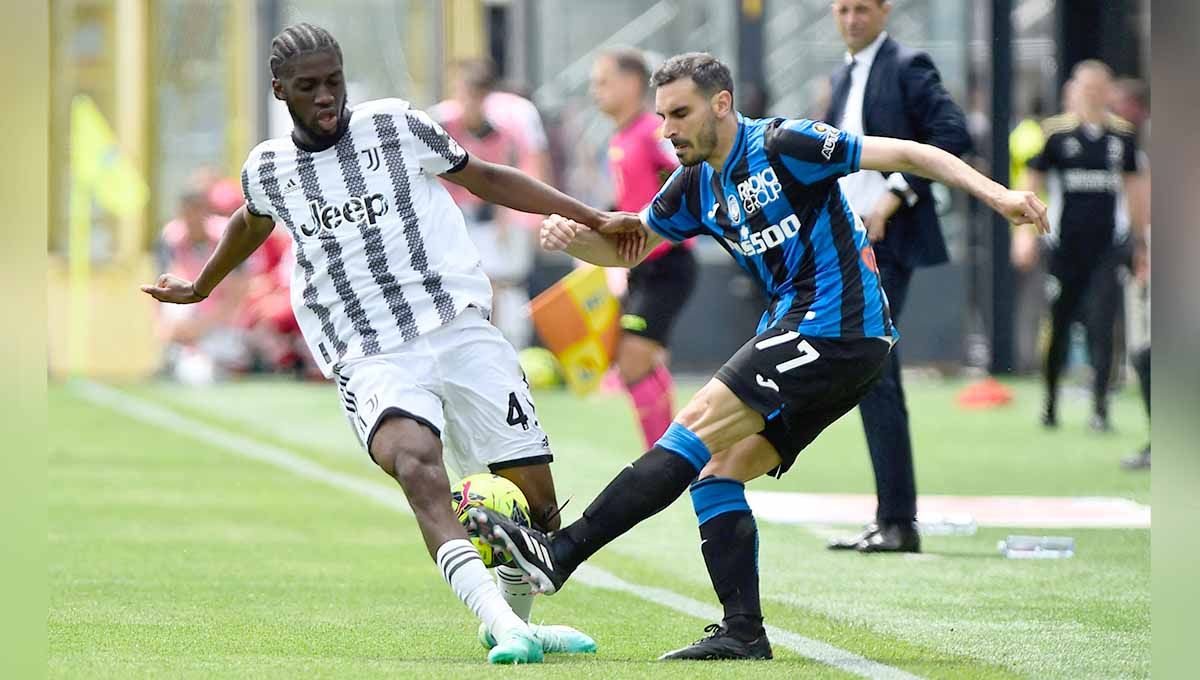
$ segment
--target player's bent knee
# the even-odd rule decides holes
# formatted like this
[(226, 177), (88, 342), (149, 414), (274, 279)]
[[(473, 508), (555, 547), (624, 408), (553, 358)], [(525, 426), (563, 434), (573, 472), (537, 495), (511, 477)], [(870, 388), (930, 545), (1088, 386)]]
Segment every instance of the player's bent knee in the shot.
[(782, 459), (773, 445), (762, 436), (751, 436), (724, 450), (714, 454), (699, 474), (700, 479), (711, 476), (729, 478), (747, 482), (763, 475), (781, 464)]

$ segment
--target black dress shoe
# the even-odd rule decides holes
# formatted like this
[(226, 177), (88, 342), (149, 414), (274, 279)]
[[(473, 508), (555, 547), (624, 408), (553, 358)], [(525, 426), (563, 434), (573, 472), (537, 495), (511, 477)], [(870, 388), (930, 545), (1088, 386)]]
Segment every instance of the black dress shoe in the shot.
[(896, 523), (880, 522), (878, 531), (858, 544), (855, 549), (861, 553), (920, 553), (920, 536), (915, 522)]
[(879, 525), (875, 522), (865, 525), (863, 531), (853, 536), (840, 539), (834, 539), (828, 542), (827, 549), (832, 550), (854, 550), (858, 549), (859, 545), (879, 532)]
[(720, 624), (710, 624), (703, 630), (711, 634), (686, 647), (661, 655), (658, 660), (768, 660), (773, 658), (772, 650), (765, 632), (749, 643), (734, 637)]

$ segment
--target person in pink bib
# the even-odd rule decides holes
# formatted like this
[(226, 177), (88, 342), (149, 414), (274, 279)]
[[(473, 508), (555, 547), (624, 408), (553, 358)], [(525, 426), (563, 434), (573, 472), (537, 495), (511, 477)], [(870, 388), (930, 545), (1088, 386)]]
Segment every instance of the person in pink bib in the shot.
[[(621, 324), (623, 331), (616, 353), (616, 368), (635, 408), (646, 443), (651, 446), (665, 431), (672, 421), (672, 378), (666, 362), (668, 341), (672, 328), (695, 285), (696, 264), (690, 240), (677, 244), (665, 242), (629, 273), (627, 290), (622, 302)], [(598, 108), (612, 119), (618, 129), (609, 142), (608, 161), (615, 188), (615, 210), (639, 212), (651, 202), (665, 179), (678, 165), (673, 151), (659, 133), (659, 119), (645, 107), (650, 73), (644, 57), (637, 50), (621, 48), (605, 52), (594, 62), (590, 90)]]

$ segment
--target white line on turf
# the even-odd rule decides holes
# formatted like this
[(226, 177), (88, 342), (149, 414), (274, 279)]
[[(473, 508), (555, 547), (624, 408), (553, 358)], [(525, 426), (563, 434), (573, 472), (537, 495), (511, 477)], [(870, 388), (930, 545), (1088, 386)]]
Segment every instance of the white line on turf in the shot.
[[(211, 444), (243, 457), (276, 466), (302, 477), (360, 495), (388, 507), (411, 514), (411, 510), (399, 490), (329, 469), (288, 450), (251, 439), (189, 417), (106, 385), (77, 379), (70, 384), (74, 393), (91, 402), (148, 424), (164, 428)], [(775, 645), (785, 647), (801, 655), (851, 674), (875, 680), (915, 680), (919, 677), (897, 668), (873, 661), (843, 649), (773, 626), (767, 626), (768, 635)], [(721, 611), (716, 607), (666, 590), (628, 582), (602, 569), (584, 564), (576, 574), (575, 579), (589, 586), (627, 593), (656, 604), (702, 620), (721, 620)]]

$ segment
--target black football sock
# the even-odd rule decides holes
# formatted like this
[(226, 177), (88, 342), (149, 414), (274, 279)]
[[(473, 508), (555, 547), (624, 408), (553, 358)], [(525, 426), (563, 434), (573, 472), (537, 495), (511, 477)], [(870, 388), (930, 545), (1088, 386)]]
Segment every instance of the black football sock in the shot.
[(697, 474), (697, 469), (691, 461), (674, 452), (656, 446), (622, 470), (584, 511), (583, 516), (554, 535), (553, 549), (561, 567), (570, 572), (601, 548), (639, 523), (664, 509), (682, 494)]
[(744, 642), (750, 642), (764, 634), (759, 588), (758, 563), (758, 536), (756, 523), (745, 499), (743, 483), (733, 479), (720, 477), (707, 477), (692, 484), (691, 496), (700, 522), (701, 549), (715, 591), (724, 609), (724, 626), (730, 635)]

